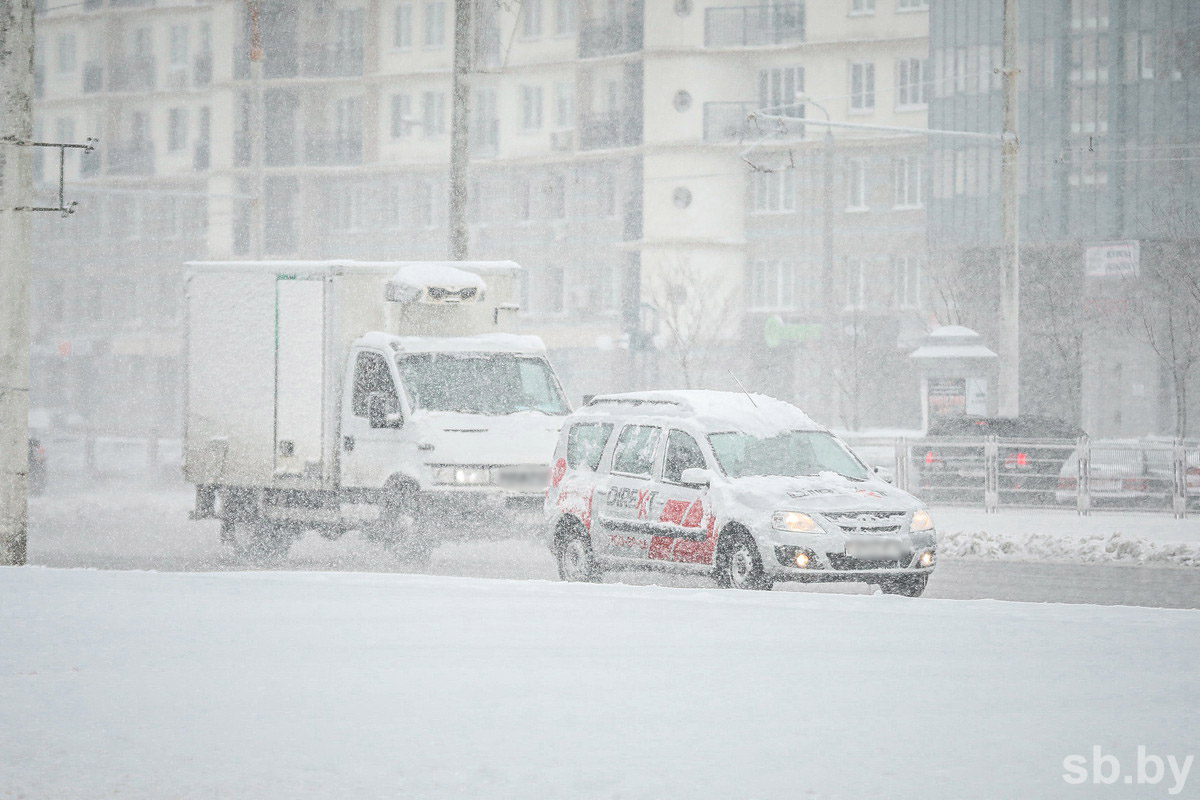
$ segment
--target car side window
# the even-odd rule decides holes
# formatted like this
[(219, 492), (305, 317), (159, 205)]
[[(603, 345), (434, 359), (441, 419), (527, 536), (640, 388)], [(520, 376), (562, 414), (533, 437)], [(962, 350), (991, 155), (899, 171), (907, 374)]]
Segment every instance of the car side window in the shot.
[(671, 430), (668, 436), (667, 445), (663, 469), (663, 480), (672, 483), (680, 483), (683, 470), (691, 468), (708, 468), (702, 451), (693, 437), (679, 430)]
[(611, 468), (612, 472), (647, 478), (651, 476), (653, 464), (658, 444), (663, 432), (659, 427), (630, 425), (623, 428), (618, 438), (614, 451)]
[(368, 417), (368, 398), (371, 393), (381, 392), (393, 398), (397, 397), (396, 388), (385, 357), (379, 353), (363, 351), (359, 353), (355, 363), (352, 402), (352, 412), (355, 416)]
[(612, 423), (581, 423), (572, 426), (568, 433), (566, 456), (567, 466), (572, 469), (586, 469), (594, 472), (598, 469), (607, 442), (613, 429)]

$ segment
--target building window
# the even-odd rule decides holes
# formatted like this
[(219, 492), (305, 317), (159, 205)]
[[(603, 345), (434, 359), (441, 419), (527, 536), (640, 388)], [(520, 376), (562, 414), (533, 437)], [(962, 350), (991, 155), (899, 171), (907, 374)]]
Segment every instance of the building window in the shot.
[(400, 49), (410, 49), (413, 44), (413, 5), (409, 3), (398, 3), (394, 10), (393, 47)]
[(577, 0), (556, 0), (555, 31), (557, 35), (563, 36), (572, 34), (576, 28), (576, 14)]
[(874, 64), (870, 62), (855, 62), (850, 65), (850, 110), (863, 112), (873, 110), (875, 105), (875, 73)]
[(574, 83), (562, 82), (555, 85), (555, 124), (558, 129), (573, 129), (575, 122), (574, 99), (575, 93)]
[(169, 48), (170, 64), (176, 67), (184, 67), (188, 66), (189, 44), (189, 29), (187, 25), (173, 25), (170, 29), (170, 44)]
[(427, 179), (421, 179), (416, 182), (415, 191), (415, 198), (416, 220), (418, 225), (425, 228), (435, 228), (435, 200), (433, 183)]
[(330, 216), (329, 223), (331, 230), (348, 232), (360, 230), (363, 226), (363, 199), (360, 187), (349, 185), (341, 187), (330, 194)]
[(58, 142), (73, 142), (75, 138), (75, 128), (74, 119), (70, 117), (65, 117), (56, 119), (56, 133)]
[(443, 135), (445, 131), (445, 93), (428, 91), (422, 93), (422, 124), (425, 138)]
[(391, 98), (391, 137), (396, 138), (404, 138), (409, 136), (411, 131), (412, 117), (411, 97), (407, 94), (393, 94)]
[(759, 70), (759, 106), (779, 115), (800, 118), (804, 117), (804, 107), (797, 102), (797, 96), (804, 92), (804, 67), (795, 66), (782, 68)]
[(168, 150), (173, 151), (178, 151), (187, 147), (188, 141), (188, 113), (186, 109), (180, 108), (170, 108), (168, 114)]
[(563, 175), (550, 175), (543, 184), (543, 191), (544, 217), (552, 219), (564, 219), (566, 215), (566, 196), (565, 181)]
[(899, 209), (919, 208), (922, 204), (922, 159), (917, 156), (905, 156), (896, 159), (894, 163), (894, 206)]
[(57, 71), (60, 73), (65, 73), (73, 71), (76, 67), (76, 38), (74, 33), (67, 32), (58, 35), (56, 40), (57, 50)]
[(778, 171), (751, 171), (751, 205), (753, 213), (781, 213), (794, 211), (796, 198), (794, 169), (786, 169)]
[(921, 307), (921, 292), (920, 288), (921, 272), (919, 259), (907, 256), (894, 256), (892, 260), (894, 288), (894, 300), (896, 307), (904, 309), (917, 309)]
[(526, 38), (533, 38), (540, 37), (542, 33), (542, 0), (523, 0), (520, 7), (522, 22), (522, 36)]
[(1108, 13), (1109, 9), (1109, 0), (1071, 0), (1071, 28), (1076, 31), (1083, 30), (1107, 30), (1109, 23)]
[(929, 72), (927, 59), (917, 58), (907, 58), (898, 60), (896, 70), (897, 97), (896, 101), (899, 108), (910, 108), (925, 107), (928, 102), (928, 92), (931, 76)]
[(867, 260), (862, 257), (846, 257), (845, 262), (845, 307), (852, 310), (866, 308), (866, 284)]
[(751, 267), (750, 286), (750, 310), (762, 311), (785, 310), (793, 308), (795, 304), (795, 266), (790, 260), (771, 260), (759, 259), (754, 261)]
[(866, 160), (861, 158), (847, 159), (846, 166), (847, 200), (847, 211), (867, 211), (866, 178)]
[(897, 0), (897, 11), (924, 11), (929, 9), (928, 0)]
[(430, 2), (425, 4), (424, 11), (425, 34), (424, 43), (425, 47), (439, 47), (444, 46), (446, 30), (446, 8), (444, 2)]
[(521, 128), (526, 131), (533, 131), (540, 130), (542, 126), (542, 87), (538, 86), (522, 85), (520, 89), (521, 101)]
[(875, 0), (851, 0), (850, 14), (853, 16), (866, 15), (870, 15), (875, 13)]
[(516, 182), (515, 188), (516, 214), (518, 220), (523, 221), (527, 221), (531, 219), (532, 205), (530, 201), (531, 193), (530, 180), (526, 177), (521, 177)]

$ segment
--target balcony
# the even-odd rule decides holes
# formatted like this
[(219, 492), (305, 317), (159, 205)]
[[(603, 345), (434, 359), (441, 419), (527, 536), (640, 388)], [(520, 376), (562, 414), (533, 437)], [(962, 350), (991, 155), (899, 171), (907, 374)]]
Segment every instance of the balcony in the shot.
[(108, 147), (107, 158), (107, 173), (114, 175), (154, 175), (155, 157), (153, 142), (149, 140), (132, 140), (113, 143)]
[(612, 22), (583, 24), (579, 34), (579, 53), (581, 58), (586, 58), (635, 52), (641, 49), (643, 45), (642, 29), (639, 23), (629, 24), (622, 20)]
[(581, 115), (579, 121), (579, 149), (587, 150), (634, 146), (640, 143), (641, 136), (640, 121), (618, 111)]
[(114, 65), (112, 72), (111, 91), (138, 92), (147, 92), (155, 90), (155, 60), (151, 57), (141, 57), (125, 61), (118, 60)]
[(98, 62), (86, 62), (83, 68), (83, 78), (82, 89), (84, 93), (95, 93), (103, 90), (103, 68)]
[(362, 163), (362, 137), (343, 137), (315, 135), (308, 137), (305, 143), (305, 164), (317, 166), (350, 165)]
[(337, 48), (318, 43), (305, 46), (301, 71), (305, 77), (351, 77), (363, 75), (364, 51), (360, 48)]
[(705, 46), (712, 48), (731, 48), (785, 44), (804, 41), (805, 27), (805, 10), (802, 2), (738, 7), (714, 7), (706, 10), (705, 25)]

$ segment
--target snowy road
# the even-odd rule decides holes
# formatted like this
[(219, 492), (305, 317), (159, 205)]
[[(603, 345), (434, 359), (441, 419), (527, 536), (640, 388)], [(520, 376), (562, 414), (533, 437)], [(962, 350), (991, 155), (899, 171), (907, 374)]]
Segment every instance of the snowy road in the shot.
[[(216, 522), (188, 522), (186, 515), (192, 498), (186, 490), (152, 491), (128, 487), (38, 498), (31, 502), (30, 563), (48, 566), (173, 571), (245, 570), (247, 565), (233, 557), (219, 544)], [(955, 559), (943, 561), (926, 591), (930, 598), (989, 599), (1200, 608), (1200, 568)], [(471, 545), (457, 544), (440, 547), (428, 572), (435, 575), (520, 579), (555, 579), (554, 561), (542, 547), (532, 542), (510, 541)], [(374, 544), (360, 542), (354, 534), (334, 543), (311, 535), (299, 542), (278, 570), (409, 571), (408, 567)], [(702, 580), (630, 573), (609, 578), (632, 584), (662, 583), (674, 586), (709, 586)], [(869, 593), (865, 584), (810, 586), (783, 585), (779, 591)], [(1067, 512), (1051, 512), (1075, 528), (1090, 524), (1103, 533), (1112, 527), (1111, 517), (1082, 520)], [(1189, 532), (1200, 527), (1200, 521), (1190, 520), (1174, 525), (1170, 519), (1155, 518), (1150, 521), (1161, 528)], [(967, 517), (959, 512), (947, 514), (950, 519)]]

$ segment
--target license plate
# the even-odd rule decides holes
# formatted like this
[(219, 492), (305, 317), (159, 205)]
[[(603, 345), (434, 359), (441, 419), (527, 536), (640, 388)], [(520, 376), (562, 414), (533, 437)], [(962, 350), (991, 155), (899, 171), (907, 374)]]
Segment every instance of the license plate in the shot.
[(870, 539), (854, 539), (847, 541), (845, 549), (848, 556), (864, 560), (894, 560), (900, 557), (902, 549), (900, 541), (896, 539), (882, 538), (874, 538)]

